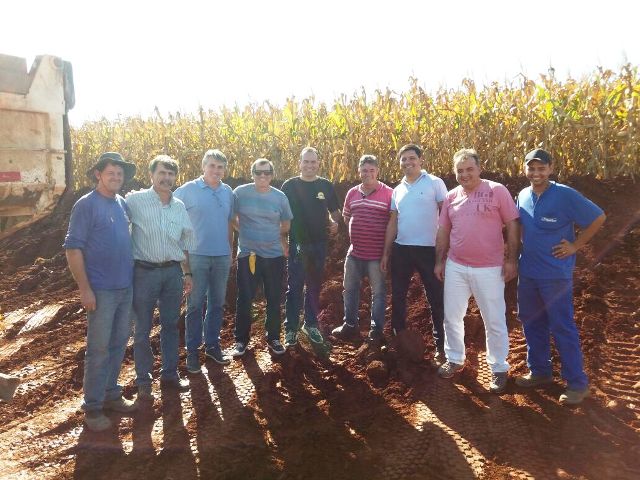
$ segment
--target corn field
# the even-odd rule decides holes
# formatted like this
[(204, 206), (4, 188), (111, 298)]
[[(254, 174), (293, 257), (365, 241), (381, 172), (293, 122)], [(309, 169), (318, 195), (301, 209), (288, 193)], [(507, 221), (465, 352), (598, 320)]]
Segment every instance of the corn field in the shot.
[(402, 93), (376, 90), (372, 95), (363, 90), (351, 96), (342, 95), (330, 105), (307, 98), (302, 100), (290, 99), (280, 107), (268, 102), (187, 113), (175, 113), (163, 117), (157, 109), (153, 118), (131, 117), (87, 123), (72, 131), (76, 189), (89, 184), (84, 173), (103, 151), (118, 151), (138, 166), (137, 179), (147, 184), (147, 164), (157, 154), (168, 154), (180, 162), (179, 184), (201, 174), (200, 163), (204, 151), (210, 148), (221, 149), (229, 159), (228, 177), (248, 177), (251, 162), (260, 156), (273, 160), (278, 178), (282, 179), (298, 174), (299, 151), (306, 145), (318, 147), (322, 162), (322, 174), (336, 181), (356, 180), (358, 158), (365, 153), (375, 154), (381, 163), (381, 178), (393, 182), (401, 177), (395, 154), (404, 143), (415, 142), (424, 147), (428, 170), (441, 175), (450, 172), (453, 153), (463, 147), (475, 148), (481, 156), (485, 170), (513, 175), (521, 174), (524, 153), (539, 146), (550, 151), (556, 160), (556, 171), (560, 178), (574, 174), (590, 174), (600, 178), (640, 174), (640, 81), (637, 66), (626, 64), (617, 72), (601, 69), (580, 80), (557, 81), (552, 71), (536, 80), (522, 77), (508, 85), (494, 83), (479, 89), (471, 80), (464, 80), (458, 89), (441, 89), (434, 93), (426, 92), (415, 78), (411, 78), (408, 90)]

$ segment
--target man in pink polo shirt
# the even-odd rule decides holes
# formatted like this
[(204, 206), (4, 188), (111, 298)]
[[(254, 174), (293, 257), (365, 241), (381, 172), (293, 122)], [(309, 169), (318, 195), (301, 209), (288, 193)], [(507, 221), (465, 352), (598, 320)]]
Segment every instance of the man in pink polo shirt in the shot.
[[(492, 372), (490, 392), (501, 393), (506, 388), (509, 365), (506, 361), (509, 346), (505, 312), (504, 284), (517, 276), (517, 256), (519, 241), (519, 212), (506, 187), (501, 184), (480, 178), (481, 169), (477, 151), (470, 149), (464, 149), (455, 153), (453, 160), (455, 173), (459, 186), (448, 192), (441, 210), (436, 241), (436, 263), (433, 274), (444, 283), (444, 309), (445, 353), (447, 360), (438, 370), (440, 377), (449, 378), (463, 369), (465, 358), (464, 331), (464, 317), (467, 311), (469, 297), (473, 295), (479, 307), (485, 325), (487, 356), (487, 362)], [(507, 233), (506, 258), (503, 237), (503, 226)]]
[(359, 321), (358, 317), (361, 282), (367, 276), (372, 291), (369, 340), (374, 341), (382, 339), (385, 316), (385, 299), (386, 295), (385, 276), (381, 269), (380, 263), (384, 248), (386, 228), (390, 217), (390, 207), (393, 190), (377, 179), (379, 171), (377, 158), (372, 155), (363, 155), (359, 161), (359, 173), (362, 183), (350, 189), (346, 195), (343, 212), (344, 222), (348, 227), (351, 243), (344, 263), (344, 323), (332, 331), (333, 335), (344, 340), (359, 337)]

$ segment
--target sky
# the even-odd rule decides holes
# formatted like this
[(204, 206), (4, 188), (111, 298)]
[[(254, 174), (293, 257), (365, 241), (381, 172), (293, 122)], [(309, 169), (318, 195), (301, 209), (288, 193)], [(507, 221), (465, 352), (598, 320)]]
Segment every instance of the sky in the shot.
[(599, 66), (616, 70), (624, 63), (640, 64), (640, 40), (637, 35), (640, 1), (609, 0), (605, 2), (565, 0), (497, 1), (324, 0), (316, 2), (301, 0), (170, 1), (122, 0), (101, 1), (25, 0), (4, 3), (1, 10), (0, 53), (25, 57), (30, 64), (36, 54), (51, 54), (72, 62), (77, 104), (70, 114), (71, 125), (80, 126), (84, 121), (140, 115), (151, 116), (156, 106), (160, 112), (196, 112), (199, 106), (209, 109), (267, 101), (278, 106), (291, 97), (330, 102), (342, 94), (350, 96), (364, 88), (369, 92), (389, 88), (398, 92), (408, 89), (410, 77), (416, 77), (425, 90), (434, 92), (441, 88), (458, 88), (465, 77), (480, 83), (517, 81), (521, 74), (536, 79), (553, 67), (557, 78), (580, 78), (595, 71)]

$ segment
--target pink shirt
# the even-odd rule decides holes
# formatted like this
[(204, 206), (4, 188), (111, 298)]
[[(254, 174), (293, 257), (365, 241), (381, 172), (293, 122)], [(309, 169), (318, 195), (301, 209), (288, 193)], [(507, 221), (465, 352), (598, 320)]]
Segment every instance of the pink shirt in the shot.
[(379, 260), (382, 256), (384, 246), (385, 234), (390, 215), (390, 206), (393, 189), (380, 182), (378, 188), (373, 192), (365, 196), (360, 189), (360, 185), (349, 190), (346, 196), (343, 211), (343, 215), (349, 219), (348, 225), (351, 242), (348, 254), (362, 260)]
[(519, 217), (519, 212), (507, 189), (501, 184), (483, 179), (478, 187), (468, 195), (460, 185), (449, 191), (443, 203), (439, 219), (439, 225), (450, 228), (450, 245), (448, 256), (452, 261), (466, 266), (477, 267), (494, 267), (503, 265), (504, 255), (503, 225)]

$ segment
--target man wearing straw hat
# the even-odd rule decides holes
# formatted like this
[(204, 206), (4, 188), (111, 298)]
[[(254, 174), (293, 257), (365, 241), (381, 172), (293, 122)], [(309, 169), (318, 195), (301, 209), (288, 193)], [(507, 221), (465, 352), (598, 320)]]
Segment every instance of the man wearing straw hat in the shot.
[(117, 382), (130, 332), (130, 319), (132, 296), (133, 258), (129, 227), (129, 217), (124, 199), (118, 194), (124, 183), (135, 175), (135, 165), (125, 161), (119, 153), (108, 152), (101, 155), (95, 165), (87, 171), (87, 176), (96, 183), (96, 188), (79, 199), (73, 207), (64, 246), (70, 270), (79, 287), (81, 304), (87, 310), (87, 346), (85, 356), (83, 385), (84, 397), (82, 407), (85, 413), (85, 422), (90, 430), (99, 431), (109, 429), (111, 421), (102, 410), (109, 410), (125, 413), (133, 412), (137, 407), (135, 402), (122, 398), (122, 388)]

